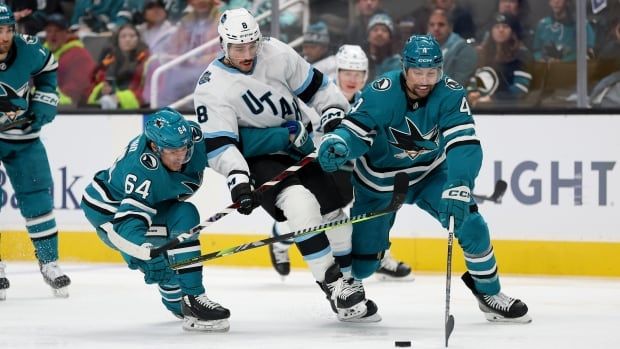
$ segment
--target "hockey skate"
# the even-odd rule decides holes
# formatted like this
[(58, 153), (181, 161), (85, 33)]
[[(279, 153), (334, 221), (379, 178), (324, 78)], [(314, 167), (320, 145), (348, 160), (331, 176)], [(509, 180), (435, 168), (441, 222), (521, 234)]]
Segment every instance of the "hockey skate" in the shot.
[(339, 320), (345, 322), (376, 322), (381, 320), (377, 313), (377, 308), (374, 302), (365, 299), (365, 294), (361, 281), (352, 279), (344, 280), (337, 264), (333, 264), (325, 273), (325, 279), (323, 283), (319, 284), (326, 295), (332, 309), (336, 313)]
[(487, 295), (479, 293), (475, 288), (474, 281), (469, 272), (465, 272), (461, 278), (477, 299), (479, 304), (479, 308), (484, 314), (487, 320), (493, 322), (503, 322), (528, 323), (532, 321), (531, 317), (528, 314), (528, 309), (526, 304), (520, 300), (508, 296), (500, 292), (495, 295)]
[(6, 277), (5, 272), (5, 267), (6, 267), (5, 263), (0, 261), (0, 301), (5, 300), (6, 298), (6, 292), (10, 285), (9, 281)]
[(411, 271), (411, 267), (403, 262), (398, 261), (394, 259), (391, 255), (389, 250), (386, 250), (383, 258), (381, 261), (379, 268), (375, 271), (376, 278), (382, 281), (413, 281), (414, 277)]
[(54, 296), (64, 298), (69, 297), (68, 288), (71, 282), (70, 278), (62, 272), (56, 261), (47, 263), (43, 264), (40, 261), (39, 264), (40, 270), (44, 280), (52, 289)]
[(209, 299), (205, 293), (197, 296), (187, 295), (183, 296), (182, 303), (182, 312), (184, 316), (183, 329), (189, 331), (220, 332), (227, 332), (230, 326), (228, 320), (230, 316), (230, 311), (219, 304)]

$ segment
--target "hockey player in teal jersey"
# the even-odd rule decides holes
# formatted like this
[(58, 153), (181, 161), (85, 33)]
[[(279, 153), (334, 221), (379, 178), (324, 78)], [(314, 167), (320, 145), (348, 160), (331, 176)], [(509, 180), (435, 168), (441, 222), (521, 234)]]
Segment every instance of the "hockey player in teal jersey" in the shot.
[[(37, 38), (15, 33), (15, 18), (7, 5), (0, 5), (0, 128), (0, 157), (15, 193), (21, 214), (25, 218), (27, 231), (33, 243), (43, 279), (51, 286), (55, 296), (67, 297), (70, 280), (58, 266), (58, 233), (53, 211), (52, 186), (52, 177), (45, 148), (39, 137), (42, 126), (52, 121), (56, 115), (58, 102), (56, 73), (57, 63), (51, 53), (43, 47)], [(9, 283), (4, 274), (5, 264), (0, 261), (0, 300), (4, 299)], [(8, 198), (2, 197), (0, 201), (4, 204)]]
[(199, 262), (174, 272), (168, 265), (200, 255), (200, 242), (197, 238), (191, 239), (155, 258), (143, 258), (145, 249), (160, 245), (199, 224), (201, 219), (195, 205), (185, 201), (197, 191), (202, 182), (204, 169), (208, 166), (205, 144), (198, 124), (184, 119), (182, 115), (170, 108), (164, 108), (152, 114), (146, 122), (144, 134), (134, 138), (120, 156), (110, 168), (99, 171), (84, 192), (81, 206), (88, 220), (96, 229), (98, 235), (109, 247), (118, 250), (131, 269), (137, 269), (141, 271), (147, 284), (157, 284), (165, 307), (178, 317), (183, 319), (183, 329), (212, 332), (223, 332), (229, 329), (229, 310), (208, 298), (202, 282), (202, 266)]
[[(353, 179), (355, 199), (350, 215), (356, 215), (381, 209), (388, 205), (393, 187), (394, 175), (398, 172), (408, 173), (410, 180), (406, 203), (419, 206), (448, 228), (449, 216), (455, 220), (455, 234), (464, 252), (467, 272), (461, 277), (477, 298), (480, 307), (489, 321), (531, 322), (526, 304), (501, 292), (497, 266), (487, 226), (470, 194), (481, 165), (482, 152), (463, 87), (442, 72), (443, 57), (437, 41), (430, 35), (414, 36), (407, 41), (403, 50), (403, 70), (388, 72), (366, 87), (360, 99), (336, 129), (323, 137), (319, 152), (319, 160), (325, 171), (335, 171), (348, 160), (356, 159)], [(367, 278), (376, 270), (383, 251), (387, 248), (390, 229), (394, 222), (395, 214), (391, 214), (353, 225), (353, 273), (356, 278)]]

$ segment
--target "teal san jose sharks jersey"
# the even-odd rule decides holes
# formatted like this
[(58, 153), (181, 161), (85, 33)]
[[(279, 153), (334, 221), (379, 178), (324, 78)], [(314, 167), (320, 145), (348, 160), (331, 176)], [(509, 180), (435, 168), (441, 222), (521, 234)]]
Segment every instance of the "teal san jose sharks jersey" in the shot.
[[(56, 70), (58, 65), (52, 54), (47, 49), (43, 47), (38, 38), (19, 34), (14, 34), (12, 48), (4, 61), (0, 63), (0, 121), (0, 125), (12, 123), (19, 119), (27, 117), (27, 112), (34, 103), (42, 103), (55, 110), (58, 103)], [(0, 133), (0, 139), (11, 140), (21, 140), (34, 139), (39, 136), (39, 130), (33, 130), (29, 127), (22, 129), (13, 129)], [(34, 83), (34, 93), (32, 91), (30, 81)]]
[(353, 106), (350, 112), (334, 132), (346, 141), (350, 150), (349, 159), (357, 159), (353, 175), (356, 183), (374, 192), (383, 193), (393, 191), (393, 177), (398, 172), (406, 172), (410, 179), (410, 185), (414, 185), (426, 177), (432, 170), (447, 166), (448, 180), (462, 179), (468, 182), (471, 188), (481, 166), (482, 154), (479, 140), (475, 132), (475, 126), (463, 87), (447, 76), (437, 83), (427, 98), (413, 100), (407, 97), (404, 77), (400, 71), (391, 71), (367, 86)]
[(167, 170), (159, 158), (148, 145), (146, 137), (142, 135), (132, 140), (122, 154), (110, 168), (98, 172), (91, 183), (85, 189), (82, 205), (89, 221), (98, 227), (103, 223), (112, 222), (115, 232), (125, 239), (134, 242), (144, 241), (146, 232), (152, 224), (152, 219), (157, 213), (157, 204), (172, 200), (184, 201), (190, 197), (198, 190), (202, 183), (204, 170), (208, 165), (206, 149), (198, 123), (190, 122), (194, 139), (194, 151), (190, 161), (182, 167), (181, 171), (175, 172)]

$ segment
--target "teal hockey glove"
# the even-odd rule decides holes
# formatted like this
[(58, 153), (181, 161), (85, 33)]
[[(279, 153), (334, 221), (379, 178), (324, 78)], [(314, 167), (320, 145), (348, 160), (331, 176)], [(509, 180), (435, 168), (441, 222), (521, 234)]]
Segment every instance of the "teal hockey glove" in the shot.
[(288, 128), (291, 139), (290, 149), (296, 154), (293, 155), (299, 155), (303, 157), (311, 153), (315, 150), (314, 144), (305, 127), (301, 121), (294, 121), (290, 120), (286, 122), (281, 126)]
[(332, 172), (336, 171), (348, 161), (347, 157), (349, 154), (349, 149), (345, 141), (340, 136), (330, 133), (322, 137), (318, 156), (319, 162), (324, 171)]
[(32, 101), (29, 108), (30, 112), (34, 115), (34, 120), (31, 125), (33, 130), (40, 130), (42, 127), (44, 125), (51, 122), (55, 117), (57, 112), (57, 108), (47, 103)]
[[(146, 284), (168, 283), (175, 275), (175, 271), (170, 268), (168, 260), (166, 256), (160, 255), (147, 261), (143, 260), (123, 254), (124, 259), (126, 260), (130, 269), (135, 270), (141, 270), (144, 274), (144, 279)], [(149, 248), (152, 246), (149, 242), (142, 245)]]
[(454, 217), (454, 227), (456, 231), (467, 218), (470, 213), (469, 208), (471, 200), (471, 194), (470, 189), (465, 181), (459, 180), (447, 183), (444, 185), (441, 197), (439, 214), (440, 222), (444, 228), (448, 228), (450, 215)]

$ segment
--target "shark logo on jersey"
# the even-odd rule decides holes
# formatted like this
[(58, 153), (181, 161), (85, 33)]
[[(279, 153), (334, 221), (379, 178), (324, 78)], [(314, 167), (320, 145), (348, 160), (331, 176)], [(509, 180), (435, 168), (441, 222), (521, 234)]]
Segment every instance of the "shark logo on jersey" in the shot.
[(439, 133), (437, 127), (434, 128), (423, 136), (420, 131), (412, 120), (406, 117), (405, 118), (409, 132), (403, 132), (391, 127), (390, 126), (390, 131), (395, 141), (390, 143), (404, 152), (395, 155), (396, 158), (401, 159), (408, 157), (412, 160), (419, 156), (437, 149), (438, 147)]
[(20, 95), (10, 86), (1, 82), (0, 83), (0, 117), (5, 116), (11, 121), (14, 121), (19, 114), (27, 109), (27, 104), (25, 99), (20, 97)]
[(388, 78), (386, 78), (384, 77), (373, 82), (371, 86), (374, 90), (381, 91), (383, 91), (389, 89), (391, 85), (391, 80)]
[(156, 157), (152, 154), (149, 153), (145, 153), (141, 155), (140, 160), (143, 166), (150, 170), (154, 170), (158, 168), (158, 161)]

